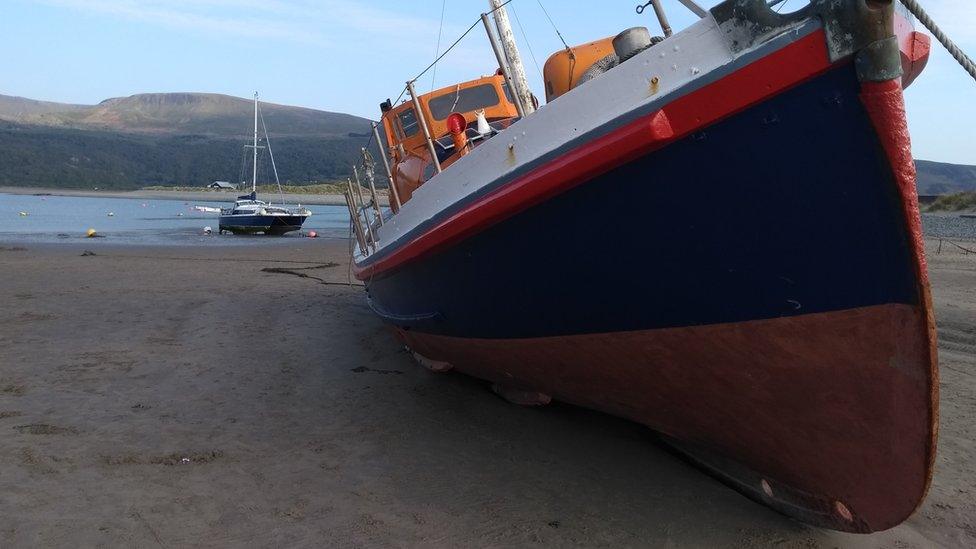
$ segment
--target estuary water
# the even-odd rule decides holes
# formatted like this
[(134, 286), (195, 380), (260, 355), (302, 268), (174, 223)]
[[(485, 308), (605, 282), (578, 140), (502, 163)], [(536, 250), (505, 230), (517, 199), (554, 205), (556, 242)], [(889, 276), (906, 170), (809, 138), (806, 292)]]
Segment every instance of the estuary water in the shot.
[[(86, 238), (87, 229), (93, 229), (104, 238), (96, 239), (101, 242), (121, 244), (160, 245), (184, 244), (195, 245), (253, 245), (260, 243), (294, 242), (302, 237), (298, 232), (278, 237), (217, 235), (218, 214), (198, 212), (192, 206), (227, 207), (230, 202), (88, 197), (75, 197), (0, 194), (0, 241), (29, 243), (44, 242), (62, 242)], [(958, 214), (922, 214), (923, 228), (927, 237), (976, 240), (976, 219), (962, 217)], [(314, 230), (322, 237), (348, 237), (349, 217), (345, 206), (312, 205), (307, 207), (314, 213), (304, 224), (304, 231)], [(204, 236), (203, 231), (207, 225), (214, 229), (213, 236)]]
[[(303, 237), (297, 232), (280, 237), (217, 235), (218, 219), (216, 213), (206, 213), (193, 210), (193, 206), (227, 207), (232, 204), (224, 202), (87, 197), (72, 197), (0, 194), (0, 241), (29, 243), (46, 242), (62, 242), (87, 238), (87, 230), (92, 229), (105, 238), (95, 239), (107, 243), (149, 245), (195, 244), (204, 245), (223, 245), (292, 242)], [(312, 230), (325, 237), (348, 237), (349, 217), (345, 206), (307, 206), (313, 214), (304, 225), (304, 232)], [(209, 225), (214, 231), (213, 236), (204, 236), (203, 231)]]

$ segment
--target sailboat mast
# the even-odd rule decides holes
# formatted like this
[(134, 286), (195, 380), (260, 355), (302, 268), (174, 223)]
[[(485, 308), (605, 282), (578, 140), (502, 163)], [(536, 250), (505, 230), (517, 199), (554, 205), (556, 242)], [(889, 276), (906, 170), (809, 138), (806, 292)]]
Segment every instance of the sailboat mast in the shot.
[(256, 192), (257, 163), (258, 157), (258, 93), (255, 91), (254, 98), (254, 127), (253, 160), (252, 192)]

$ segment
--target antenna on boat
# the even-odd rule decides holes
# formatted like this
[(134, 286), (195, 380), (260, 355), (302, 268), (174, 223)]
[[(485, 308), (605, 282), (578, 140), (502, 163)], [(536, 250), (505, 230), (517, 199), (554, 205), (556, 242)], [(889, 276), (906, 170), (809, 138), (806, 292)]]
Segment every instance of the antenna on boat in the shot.
[(515, 87), (512, 91), (514, 95), (522, 105), (525, 115), (529, 115), (536, 111), (528, 83), (524, 66), (521, 59), (507, 12), (503, 6), (509, 2), (501, 0), (488, 0), (491, 8), (503, 50), (508, 63), (509, 71)]

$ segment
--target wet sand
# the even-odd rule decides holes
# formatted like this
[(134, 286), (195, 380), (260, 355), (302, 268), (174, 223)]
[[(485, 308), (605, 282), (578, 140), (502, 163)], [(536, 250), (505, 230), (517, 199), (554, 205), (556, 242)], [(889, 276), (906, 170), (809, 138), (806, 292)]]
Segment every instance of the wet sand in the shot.
[(293, 244), (217, 250), (99, 246), (94, 256), (82, 256), (85, 244), (19, 247), (0, 243), (0, 547), (73, 546), (401, 546), (468, 547), (503, 546), (928, 547), (976, 546), (976, 255), (930, 247), (930, 265), (939, 324), (942, 373), (942, 427), (937, 472), (926, 504), (906, 523), (880, 535), (854, 536), (806, 527), (752, 502), (673, 455), (645, 427), (560, 403), (540, 409), (519, 409), (494, 396), (484, 383), (458, 374), (434, 374), (415, 365), (366, 306), (360, 288), (322, 283), (347, 281), (345, 242), (304, 239)]

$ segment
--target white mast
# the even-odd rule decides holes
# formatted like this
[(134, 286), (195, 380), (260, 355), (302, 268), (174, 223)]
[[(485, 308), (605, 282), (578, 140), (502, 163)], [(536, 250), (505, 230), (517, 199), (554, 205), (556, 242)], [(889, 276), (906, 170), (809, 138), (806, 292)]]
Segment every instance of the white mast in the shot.
[(512, 91), (517, 100), (522, 104), (526, 115), (532, 114), (535, 110), (531, 91), (528, 84), (525, 69), (522, 62), (506, 10), (503, 6), (505, 2), (501, 0), (489, 0), (490, 7), (494, 12), (494, 19), (506, 58), (508, 62), (510, 74), (516, 89)]
[(255, 91), (254, 98), (254, 132), (253, 155), (253, 165), (252, 188), (252, 192), (256, 193), (257, 162), (258, 158), (258, 93)]

